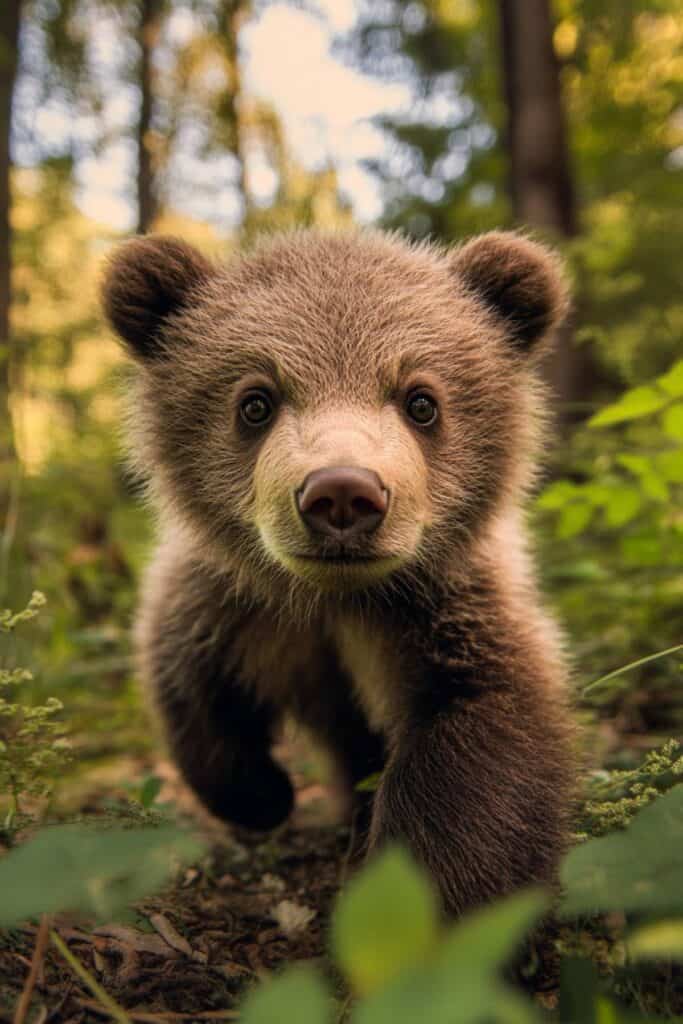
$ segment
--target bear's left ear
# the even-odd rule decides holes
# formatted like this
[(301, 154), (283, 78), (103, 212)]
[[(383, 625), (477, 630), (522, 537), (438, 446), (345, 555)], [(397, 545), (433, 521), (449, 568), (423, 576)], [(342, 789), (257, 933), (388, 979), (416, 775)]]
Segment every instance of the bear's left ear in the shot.
[(453, 268), (461, 280), (496, 314), (504, 321), (515, 348), (521, 352), (528, 352), (561, 322), (568, 312), (569, 304), (568, 289), (560, 258), (545, 246), (512, 232), (491, 232), (475, 238), (456, 249), (451, 258)]
[(145, 362), (164, 353), (161, 331), (169, 317), (191, 304), (198, 291), (214, 272), (212, 264), (194, 247), (177, 238), (162, 236), (146, 236), (133, 239), (120, 246), (109, 260), (101, 287), (102, 301), (106, 316), (133, 356)]

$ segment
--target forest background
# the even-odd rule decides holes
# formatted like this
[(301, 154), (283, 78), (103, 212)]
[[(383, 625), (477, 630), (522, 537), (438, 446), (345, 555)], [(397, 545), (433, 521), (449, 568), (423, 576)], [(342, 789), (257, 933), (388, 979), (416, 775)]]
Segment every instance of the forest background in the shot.
[[(683, 17), (678, 0), (337, 0), (288, 2), (225, 0), (1, 0), (0, 37), (0, 605), (22, 610), (35, 590), (47, 599), (34, 621), (6, 631), (0, 684), (12, 688), (13, 714), (5, 712), (0, 759), (28, 712), (59, 700), (32, 735), (68, 729), (68, 754), (58, 746), (14, 784), (6, 764), (5, 844), (14, 845), (27, 823), (73, 815), (136, 791), (160, 766), (131, 667), (129, 632), (139, 574), (150, 548), (154, 525), (126, 468), (120, 437), (121, 399), (129, 370), (101, 320), (96, 293), (103, 260), (113, 243), (133, 232), (176, 232), (214, 255), (226, 255), (264, 230), (372, 222), (450, 243), (489, 228), (520, 226), (560, 247), (571, 271), (575, 297), (572, 319), (543, 369), (552, 391), (557, 443), (547, 446), (544, 479), (531, 512), (545, 590), (567, 629), (582, 713), (591, 733), (592, 785), (638, 771), (644, 754), (681, 735), (683, 702), (678, 647), (683, 635), (683, 306), (680, 255), (683, 232)], [(619, 784), (610, 797), (611, 825), (621, 826), (648, 798)], [(303, 774), (312, 785), (320, 769), (307, 759)], [(634, 662), (634, 668), (585, 687)], [(589, 831), (607, 831), (595, 817)]]

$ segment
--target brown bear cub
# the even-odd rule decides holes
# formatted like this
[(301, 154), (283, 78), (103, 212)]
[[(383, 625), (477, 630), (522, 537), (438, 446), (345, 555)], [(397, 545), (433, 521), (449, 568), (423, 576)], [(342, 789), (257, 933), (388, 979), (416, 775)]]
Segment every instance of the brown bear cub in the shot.
[[(283, 823), (293, 806), (292, 782), (270, 754), (275, 732), (285, 712), (305, 724), (328, 749), (366, 827), (370, 851), (392, 839), (405, 843), (432, 874), (448, 912), (456, 913), (527, 883), (552, 878), (566, 838), (575, 771), (573, 731), (558, 631), (541, 609), (522, 533), (520, 503), (529, 485), (542, 416), (542, 396), (535, 372), (540, 346), (565, 314), (568, 299), (558, 261), (546, 248), (514, 234), (488, 233), (452, 251), (371, 231), (300, 232), (262, 242), (252, 253), (217, 267), (184, 242), (162, 236), (132, 240), (113, 255), (104, 284), (105, 313), (140, 367), (132, 402), (133, 451), (161, 512), (162, 539), (147, 578), (137, 631), (140, 664), (165, 726), (170, 748), (186, 781), (215, 816), (262, 831)], [(381, 771), (377, 793), (358, 795), (357, 782)]]

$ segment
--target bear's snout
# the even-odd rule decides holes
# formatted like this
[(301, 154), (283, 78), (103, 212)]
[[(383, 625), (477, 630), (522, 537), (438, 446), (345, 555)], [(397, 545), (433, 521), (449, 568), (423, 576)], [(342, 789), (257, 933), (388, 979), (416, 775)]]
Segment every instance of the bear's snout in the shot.
[(352, 540), (376, 530), (384, 518), (388, 505), (388, 492), (377, 473), (366, 468), (340, 466), (314, 470), (308, 474), (296, 495), (297, 508), (306, 525), (314, 532), (330, 536), (340, 541)]

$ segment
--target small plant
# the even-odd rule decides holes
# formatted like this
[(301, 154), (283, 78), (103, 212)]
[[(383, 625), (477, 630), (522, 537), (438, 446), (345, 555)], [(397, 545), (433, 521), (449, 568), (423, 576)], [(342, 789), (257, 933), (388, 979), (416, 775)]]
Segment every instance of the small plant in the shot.
[(678, 740), (670, 739), (661, 748), (648, 752), (640, 765), (630, 770), (600, 770), (593, 773), (589, 783), (587, 798), (583, 808), (580, 838), (600, 836), (627, 826), (636, 813), (678, 782), (683, 774), (683, 758)]
[[(33, 678), (30, 670), (20, 667), (10, 668), (0, 667), (0, 792), (8, 793), (10, 804), (2, 826), (8, 840), (29, 817), (21, 803), (27, 796), (44, 796), (50, 792), (56, 776), (71, 758), (69, 743), (64, 736), (64, 725), (54, 717), (64, 708), (57, 698), (51, 697), (42, 705), (32, 705), (21, 699), (17, 692)], [(0, 612), (0, 633), (11, 634), (20, 625), (36, 617), (45, 602), (44, 594), (35, 591), (24, 611), (13, 613), (7, 609)]]

